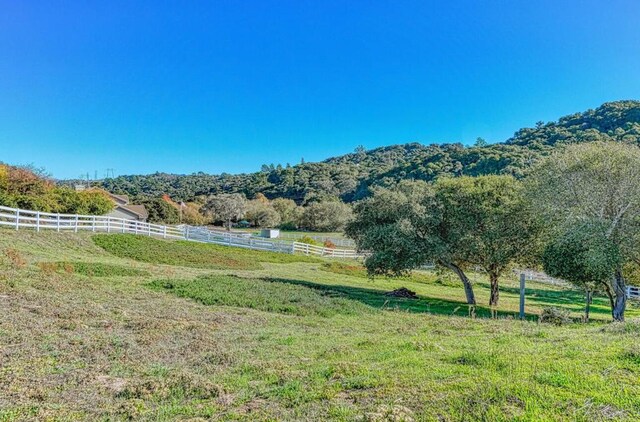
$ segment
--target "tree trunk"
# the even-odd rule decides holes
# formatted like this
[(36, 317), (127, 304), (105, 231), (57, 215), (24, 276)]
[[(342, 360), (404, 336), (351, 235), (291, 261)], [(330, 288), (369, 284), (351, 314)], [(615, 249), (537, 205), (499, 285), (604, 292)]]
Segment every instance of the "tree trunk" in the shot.
[(615, 273), (615, 276), (613, 280), (613, 289), (615, 296), (615, 300), (612, 313), (614, 321), (624, 321), (624, 314), (626, 307), (626, 284), (622, 274), (622, 270), (618, 268)]
[(231, 231), (231, 220), (229, 220), (231, 219), (227, 220), (226, 230), (229, 231)]
[(490, 299), (489, 303), (490, 307), (496, 307), (498, 304), (499, 297), (499, 293), (498, 274), (494, 272), (490, 272), (489, 274), (491, 289)]
[(472, 285), (470, 281), (462, 269), (458, 266), (452, 263), (445, 262), (441, 261), (441, 265), (453, 271), (459, 277), (463, 284), (465, 292), (467, 303), (470, 305), (476, 305), (476, 301)]
[(613, 318), (613, 310), (615, 306), (615, 303), (612, 290), (610, 284), (607, 282), (602, 282), (603, 287), (606, 294), (609, 300), (611, 309), (612, 316)]
[(590, 307), (592, 300), (592, 291), (588, 289), (586, 291), (585, 316), (584, 317), (584, 322), (587, 323), (589, 322), (590, 312)]

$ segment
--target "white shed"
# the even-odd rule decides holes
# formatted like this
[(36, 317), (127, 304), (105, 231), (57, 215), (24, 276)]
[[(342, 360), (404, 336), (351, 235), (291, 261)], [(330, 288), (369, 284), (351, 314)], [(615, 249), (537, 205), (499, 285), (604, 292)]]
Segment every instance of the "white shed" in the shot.
[(278, 229), (262, 229), (261, 233), (261, 237), (268, 238), (278, 238), (280, 234), (280, 230)]

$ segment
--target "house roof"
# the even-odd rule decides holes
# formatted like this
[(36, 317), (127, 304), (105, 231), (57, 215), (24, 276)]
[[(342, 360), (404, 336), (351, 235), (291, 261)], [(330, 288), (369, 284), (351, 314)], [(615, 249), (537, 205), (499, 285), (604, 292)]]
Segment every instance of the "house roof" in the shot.
[(127, 204), (129, 203), (129, 199), (127, 195), (119, 195), (107, 192), (108, 194), (118, 202), (124, 202), (122, 203)]
[(117, 204), (116, 208), (120, 208), (135, 214), (144, 219), (148, 218), (148, 212), (145, 207), (144, 205), (134, 205), (126, 204), (128, 205)]
[(129, 197), (125, 195), (114, 194), (105, 190), (101, 188), (92, 188), (93, 190), (102, 191), (109, 195), (115, 204), (117, 209), (121, 209), (127, 212), (135, 215), (143, 219), (147, 219), (149, 215), (144, 205), (137, 205), (129, 204)]

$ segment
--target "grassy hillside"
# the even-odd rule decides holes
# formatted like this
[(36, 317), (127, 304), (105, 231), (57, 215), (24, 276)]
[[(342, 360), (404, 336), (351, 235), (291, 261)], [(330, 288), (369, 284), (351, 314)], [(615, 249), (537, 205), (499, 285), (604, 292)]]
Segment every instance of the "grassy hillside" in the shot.
[[(640, 349), (638, 345), (640, 322), (615, 325), (601, 322), (556, 327), (535, 322), (542, 307), (552, 304), (570, 309), (577, 318), (581, 310), (581, 293), (531, 283), (527, 304), (528, 321), (511, 320), (517, 309), (516, 280), (504, 280), (500, 319), (468, 318), (462, 289), (454, 279), (426, 271), (401, 280), (368, 279), (357, 264), (292, 257), (276, 259), (270, 254), (117, 235), (91, 237), (91, 233), (67, 234), (0, 231), (0, 420), (169, 420), (195, 418), (219, 420), (423, 420), (446, 421), (485, 420), (638, 420), (640, 416)], [(419, 300), (389, 298), (383, 293), (403, 285), (418, 293)], [(485, 279), (475, 280), (479, 302), (487, 303), (489, 293)], [(596, 298), (594, 317), (608, 320), (605, 300)], [(638, 309), (630, 309), (629, 318), (640, 316)]]

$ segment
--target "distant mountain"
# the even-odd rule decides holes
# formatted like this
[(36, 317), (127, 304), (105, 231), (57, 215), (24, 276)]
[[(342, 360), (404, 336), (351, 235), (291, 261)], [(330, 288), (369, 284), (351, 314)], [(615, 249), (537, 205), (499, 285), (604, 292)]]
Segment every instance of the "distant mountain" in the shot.
[(431, 180), (443, 176), (498, 174), (509, 174), (522, 177), (535, 161), (561, 144), (607, 140), (640, 144), (640, 101), (619, 101), (604, 104), (596, 109), (561, 117), (557, 122), (539, 123), (534, 127), (520, 129), (509, 139), (501, 143), (466, 147), (459, 143), (425, 145), (418, 143), (382, 147), (367, 151), (360, 147), (354, 152), (315, 163), (306, 163), (293, 166), (263, 165), (261, 172), (232, 175), (228, 174), (212, 175), (201, 173), (182, 175), (159, 173), (148, 175), (121, 176), (103, 181), (101, 185), (112, 192), (126, 194), (141, 199), (169, 194), (175, 200), (194, 200), (201, 196), (226, 192), (240, 192), (252, 197), (260, 191), (269, 198), (284, 197), (302, 203), (325, 197), (339, 197), (348, 202), (367, 196), (371, 185), (384, 185), (400, 179), (412, 179)]

